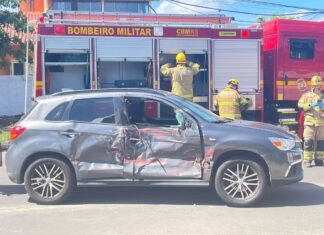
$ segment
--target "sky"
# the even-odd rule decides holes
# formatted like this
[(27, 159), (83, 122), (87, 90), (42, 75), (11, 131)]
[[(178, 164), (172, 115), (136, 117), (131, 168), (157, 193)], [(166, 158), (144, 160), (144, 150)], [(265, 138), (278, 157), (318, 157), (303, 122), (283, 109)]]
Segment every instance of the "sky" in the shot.
[[(257, 22), (257, 18), (264, 16), (263, 17), (269, 18), (271, 16), (266, 16), (267, 14), (271, 15), (275, 15), (297, 13), (303, 13), (303, 14), (291, 16), (289, 17), (298, 17), (296, 19), (316, 21), (324, 21), (324, 0), (176, 0), (177, 2), (172, 2), (172, 0), (162, 0), (153, 2), (152, 6), (159, 14), (193, 14), (197, 15), (208, 14), (223, 14), (226, 16), (234, 17), (236, 19), (233, 22), (237, 23), (242, 26), (246, 25), (250, 25)], [(205, 9), (193, 6), (183, 5), (178, 2), (182, 2), (187, 4), (191, 4), (208, 7), (219, 8), (225, 10), (247, 12), (257, 14), (255, 15), (241, 14), (233, 12), (228, 12), (209, 9)], [(287, 5), (297, 7), (295, 8), (271, 5), (271, 3)], [(315, 10), (303, 9), (297, 9), (300, 8), (309, 8)], [(255, 2), (259, 1), (259, 3)]]

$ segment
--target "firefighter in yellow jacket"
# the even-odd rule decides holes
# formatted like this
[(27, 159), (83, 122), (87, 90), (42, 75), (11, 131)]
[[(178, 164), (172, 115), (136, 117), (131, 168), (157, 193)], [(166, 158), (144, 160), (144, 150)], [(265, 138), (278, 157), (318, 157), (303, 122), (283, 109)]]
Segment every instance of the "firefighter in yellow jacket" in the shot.
[(249, 108), (249, 103), (247, 99), (243, 96), (239, 94), (238, 89), (239, 83), (237, 79), (233, 78), (228, 81), (227, 86), (224, 90), (217, 94), (214, 101), (214, 105), (215, 107), (219, 112), (220, 117), (224, 118), (237, 119), (241, 119), (241, 112), (247, 110), (248, 106)]
[(315, 160), (315, 165), (323, 165), (324, 155), (324, 95), (321, 89), (322, 84), (322, 80), (320, 76), (313, 76), (311, 80), (311, 90), (303, 94), (299, 100), (298, 107), (304, 110), (304, 131), (303, 135), (304, 139), (304, 164), (308, 167), (310, 167), (313, 159)]
[(177, 66), (172, 68), (170, 64), (166, 64), (162, 66), (160, 71), (164, 76), (168, 77), (172, 77), (172, 93), (179, 96), (189, 100), (193, 102), (193, 86), (192, 84), (193, 80), (193, 76), (197, 74), (199, 71), (200, 65), (195, 63), (189, 62), (187, 62), (186, 55), (182, 52), (177, 54), (176, 59)]

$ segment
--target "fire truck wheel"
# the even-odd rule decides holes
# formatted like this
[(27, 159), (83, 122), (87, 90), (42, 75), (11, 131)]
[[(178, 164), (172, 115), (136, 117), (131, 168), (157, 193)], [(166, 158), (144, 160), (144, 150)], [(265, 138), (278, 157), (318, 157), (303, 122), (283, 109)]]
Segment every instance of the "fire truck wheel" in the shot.
[(45, 157), (37, 160), (31, 163), (27, 169), (24, 176), (24, 182), (25, 188), (31, 199), (37, 203), (42, 204), (57, 204), (62, 202), (66, 200), (73, 192), (76, 186), (76, 180), (74, 175), (70, 167), (63, 161), (57, 158), (53, 157)]
[(226, 204), (230, 206), (243, 207), (250, 206), (256, 204), (262, 197), (266, 189), (267, 182), (265, 173), (261, 165), (254, 161), (240, 158), (241, 157), (235, 157), (222, 163), (218, 169), (215, 176), (215, 187), (216, 191), (219, 196)]

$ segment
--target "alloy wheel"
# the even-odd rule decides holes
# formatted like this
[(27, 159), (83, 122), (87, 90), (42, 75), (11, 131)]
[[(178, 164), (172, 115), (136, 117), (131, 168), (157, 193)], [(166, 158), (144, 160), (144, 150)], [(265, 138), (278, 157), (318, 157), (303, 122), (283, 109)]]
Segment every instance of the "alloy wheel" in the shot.
[(66, 184), (66, 178), (63, 170), (61, 167), (54, 163), (50, 163), (46, 163), (38, 164), (34, 169), (31, 175), (31, 189), (42, 198), (53, 198), (58, 196), (63, 190)]
[(229, 196), (234, 199), (243, 200), (247, 200), (254, 196), (259, 189), (260, 183), (259, 177), (257, 171), (251, 166), (245, 163), (236, 163), (229, 166), (224, 172), (222, 178), (223, 185), (225, 193)]

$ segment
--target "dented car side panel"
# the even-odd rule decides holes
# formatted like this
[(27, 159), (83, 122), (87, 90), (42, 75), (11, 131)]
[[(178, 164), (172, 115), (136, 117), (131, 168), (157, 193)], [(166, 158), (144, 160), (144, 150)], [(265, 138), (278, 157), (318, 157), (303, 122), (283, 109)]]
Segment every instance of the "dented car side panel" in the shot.
[(125, 165), (129, 166), (133, 163), (134, 165), (132, 170), (128, 166), (129, 171), (133, 171), (134, 178), (139, 179), (162, 179), (171, 178), (175, 179), (182, 178), (193, 178), (197, 179), (201, 178), (201, 158), (202, 154), (199, 133), (194, 134), (188, 139), (185, 134), (191, 130), (181, 130), (177, 127), (157, 127), (135, 126), (133, 125), (126, 128), (126, 132)]

